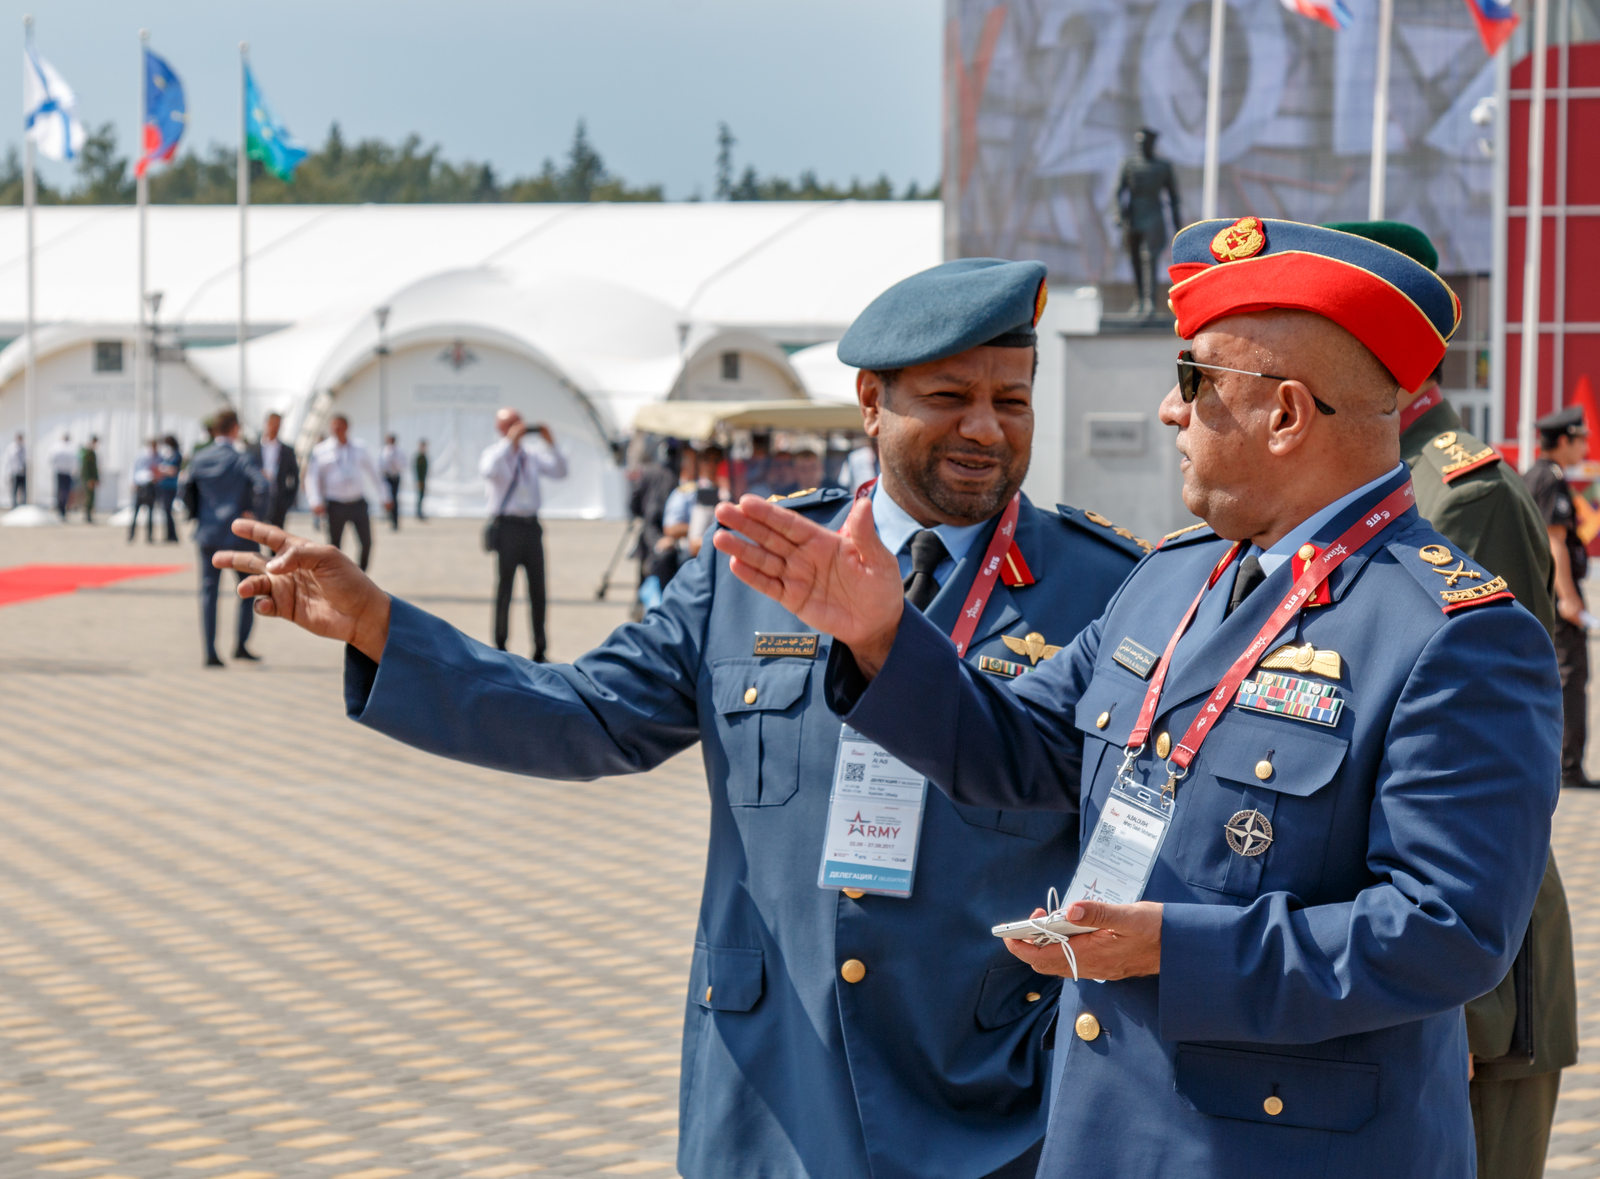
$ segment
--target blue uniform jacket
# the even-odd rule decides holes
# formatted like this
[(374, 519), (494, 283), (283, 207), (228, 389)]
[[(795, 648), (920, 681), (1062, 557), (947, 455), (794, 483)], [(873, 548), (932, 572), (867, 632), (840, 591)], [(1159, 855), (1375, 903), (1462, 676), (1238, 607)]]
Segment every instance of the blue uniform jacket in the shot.
[(258, 546), (235, 535), (230, 524), (244, 512), (252, 512), (259, 520), (266, 517), (268, 489), (265, 477), (250, 456), (226, 441), (218, 441), (195, 452), (183, 476), (182, 498), (190, 517), (198, 522), (194, 538), (200, 547), (210, 550), (245, 549), (256, 550)]
[[(1493, 578), (1471, 564), (1451, 583), (1460, 553), (1409, 509), (1331, 575), (1332, 604), (1303, 610), (1280, 639), (1342, 656), (1337, 690), (1346, 703), (1335, 727), (1228, 706), (1178, 788), (1174, 815), (1144, 897), (1164, 904), (1160, 975), (1116, 982), (1068, 984), (1061, 1002), (1051, 1120), (1039, 1176), (1236, 1176), (1252, 1166), (1277, 1178), (1394, 1175), (1459, 1179), (1475, 1173), (1462, 1004), (1495, 987), (1519, 948), (1547, 857), (1562, 718), (1554, 651), (1537, 619), (1509, 600), (1444, 612), (1444, 593), (1488, 586)], [(867, 687), (842, 648), (829, 671), (830, 698), (851, 722), (966, 804), (1078, 812), (1082, 833), (1094, 832), (1145, 694), (1151, 660), (1117, 661), (1126, 638), (1158, 656), (1228, 545), (1206, 529), (1146, 557), (1105, 612), (1069, 649), (1005, 693), (959, 665), (929, 626), (908, 612), (881, 674)], [(1149, 748), (1163, 732), (1176, 744), (1214, 687), (1290, 590), (1288, 561), (1224, 620), (1232, 570), (1218, 583), (1177, 652), (1136, 778), (1159, 787), (1167, 774)], [(1231, 851), (1223, 827), (1239, 811), (1258, 810), (1272, 825), (1272, 845), (1254, 858)], [(1391, 481), (1316, 538), (1325, 545), (1399, 481)], [(1088, 1041), (1072, 1034), (1079, 1013), (1093, 1013), (1104, 1031)], [(1418, 551), (1435, 544), (1452, 553), (1448, 567), (1427, 562)]]
[[(1059, 986), (1018, 963), (988, 931), (995, 920), (1029, 914), (1051, 885), (1065, 886), (1077, 857), (1076, 821), (1069, 815), (955, 804), (930, 789), (912, 898), (853, 898), (817, 887), (822, 841), (841, 725), (822, 696), (829, 639), (821, 635), (816, 658), (754, 656), (754, 632), (808, 632), (791, 614), (731, 576), (724, 556), (708, 544), (671, 582), (661, 606), (570, 666), (540, 665), (493, 650), (397, 599), (381, 666), (352, 651), (347, 658), (347, 708), (359, 722), (431, 752), (509, 771), (578, 780), (645, 770), (701, 740), (712, 801), (707, 870), (689, 981), (681, 1073), (680, 1172), (691, 1179), (762, 1177), (977, 1179), (1022, 1154), (1043, 1136), (1047, 1060), (1040, 1038)], [(1035, 632), (1061, 646), (1097, 616), (1133, 565), (1137, 549), (1082, 513), (1042, 513), (1024, 501), (1015, 541), (1038, 582), (1011, 590), (997, 583), (971, 644), (970, 653), (1028, 664), (1001, 639)], [(993, 532), (993, 524), (975, 542), (928, 609), (929, 620), (949, 633)], [(790, 503), (821, 523), (842, 525), (851, 501), (832, 489)], [(862, 982), (844, 982), (839, 966), (852, 957), (867, 967)]]

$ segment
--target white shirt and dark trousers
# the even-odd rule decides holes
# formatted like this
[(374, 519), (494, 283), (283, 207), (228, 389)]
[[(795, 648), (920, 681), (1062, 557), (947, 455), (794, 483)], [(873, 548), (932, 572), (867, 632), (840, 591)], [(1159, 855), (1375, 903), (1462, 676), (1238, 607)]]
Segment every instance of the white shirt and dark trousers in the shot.
[(336, 438), (330, 437), (317, 444), (312, 451), (306, 483), (308, 498), (313, 511), (320, 506), (326, 507), (330, 542), (336, 548), (340, 547), (346, 525), (354, 526), (360, 545), (358, 563), (363, 572), (368, 568), (372, 544), (372, 531), (363, 478), (368, 479), (374, 488), (381, 488), (383, 483), (370, 454), (362, 442), (351, 438), (341, 445)]
[(525, 437), (518, 446), (503, 438), (483, 451), (478, 468), (487, 485), (490, 508), (497, 522), (495, 550), (498, 560), (498, 578), (494, 619), (494, 640), (497, 648), (505, 651), (509, 635), (509, 615), (517, 568), (525, 569), (530, 600), (534, 661), (545, 662), (546, 645), (546, 589), (542, 528), (537, 516), (541, 503), (540, 478), (560, 479), (567, 477), (567, 461), (558, 449), (540, 447), (535, 449)]
[(385, 444), (380, 456), (380, 468), (383, 480), (388, 490), (389, 516), (392, 531), (397, 531), (399, 527), (399, 495), (406, 458), (397, 444)]

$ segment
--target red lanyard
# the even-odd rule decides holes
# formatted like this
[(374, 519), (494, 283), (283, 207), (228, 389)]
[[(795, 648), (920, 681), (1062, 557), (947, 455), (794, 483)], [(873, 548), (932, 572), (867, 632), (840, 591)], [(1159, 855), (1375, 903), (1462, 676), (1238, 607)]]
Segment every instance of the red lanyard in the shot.
[[(1168, 759), (1184, 771), (1192, 763), (1212, 726), (1260, 657), (1321, 584), (1347, 558), (1414, 504), (1414, 488), (1409, 478), (1307, 565), (1299, 579), (1216, 687)], [(1245, 546), (1243, 541), (1236, 542), (1203, 586), (1170, 639), (1150, 683), (1136, 723), (1128, 738), (1128, 749), (1143, 747), (1153, 723), (1161, 692), (1177, 644), (1190, 625), (1202, 599)]]
[(1441, 403), (1443, 399), (1442, 391), (1436, 384), (1429, 392), (1420, 396), (1408, 406), (1401, 410), (1400, 419), (1400, 429), (1402, 433), (1427, 411)]
[[(1002, 514), (956, 624), (950, 636), (959, 656), (963, 656), (982, 615), (983, 608), (999, 575), (1002, 561), (1014, 538), (1020, 510), (1020, 491), (1013, 496)], [(874, 478), (862, 484), (855, 494), (855, 500), (871, 495), (878, 480)]]

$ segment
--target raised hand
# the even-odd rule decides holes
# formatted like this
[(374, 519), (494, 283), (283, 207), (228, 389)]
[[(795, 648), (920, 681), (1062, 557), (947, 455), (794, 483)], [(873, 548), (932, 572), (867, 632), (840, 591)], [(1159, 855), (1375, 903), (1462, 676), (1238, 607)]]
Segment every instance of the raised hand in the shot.
[(835, 534), (794, 512), (748, 494), (738, 503), (720, 503), (715, 515), (724, 528), (712, 534), (714, 546), (731, 557), (730, 570), (743, 582), (774, 599), (808, 625), (847, 644), (864, 674), (871, 679), (880, 669), (893, 642), (904, 607), (904, 591), (897, 561), (879, 540), (872, 519), (870, 500), (864, 497), (854, 504), (844, 527)]
[(315, 543), (259, 521), (238, 518), (231, 526), (235, 535), (267, 546), (275, 555), (269, 560), (252, 550), (220, 551), (213, 555), (213, 566), (248, 574), (237, 587), (240, 597), (256, 599), (254, 609), (258, 614), (283, 618), (317, 635), (350, 643), (376, 662), (380, 660), (386, 642), (390, 610), (389, 597), (348, 557), (331, 545)]

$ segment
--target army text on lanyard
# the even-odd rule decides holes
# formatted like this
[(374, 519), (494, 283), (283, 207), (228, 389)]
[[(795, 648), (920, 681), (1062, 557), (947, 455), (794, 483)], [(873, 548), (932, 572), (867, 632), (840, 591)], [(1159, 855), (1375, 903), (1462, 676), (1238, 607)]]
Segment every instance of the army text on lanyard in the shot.
[[(1171, 806), (1178, 782), (1185, 777), (1205, 738), (1256, 662), (1332, 573), (1347, 558), (1384, 529), (1414, 504), (1414, 484), (1408, 479), (1306, 565), (1291, 590), (1214, 689), (1167, 760), (1168, 779), (1162, 788), (1163, 806)], [(1156, 714), (1160, 696), (1176, 646), (1189, 627), (1202, 599), (1245, 547), (1245, 540), (1237, 541), (1214, 570), (1189, 607), (1169, 641), (1151, 680), (1135, 725), (1129, 735), (1118, 780), (1126, 782), (1135, 760), (1142, 752)]]

